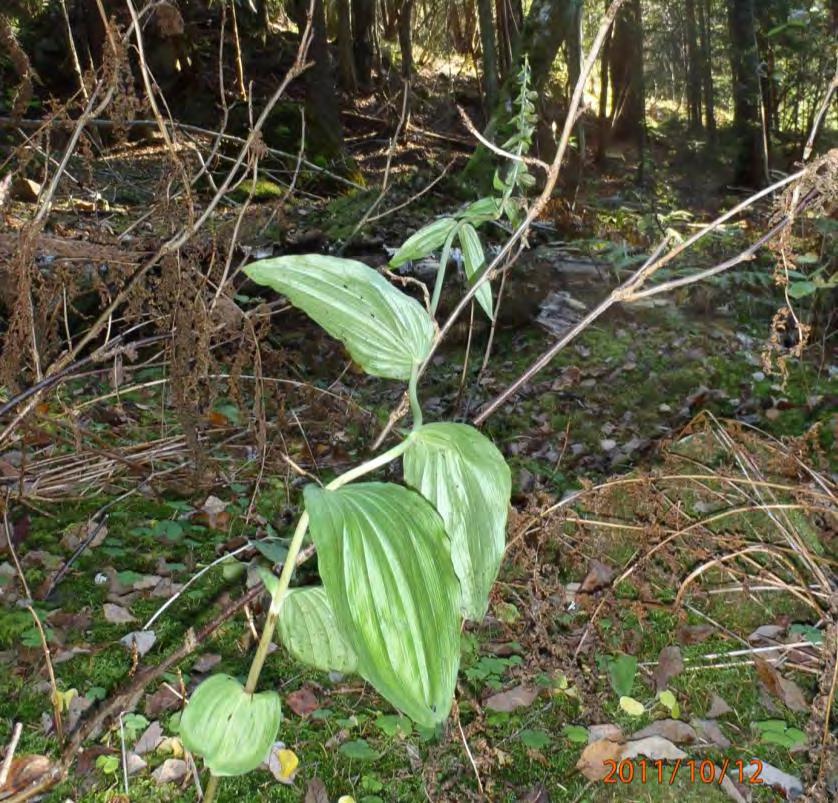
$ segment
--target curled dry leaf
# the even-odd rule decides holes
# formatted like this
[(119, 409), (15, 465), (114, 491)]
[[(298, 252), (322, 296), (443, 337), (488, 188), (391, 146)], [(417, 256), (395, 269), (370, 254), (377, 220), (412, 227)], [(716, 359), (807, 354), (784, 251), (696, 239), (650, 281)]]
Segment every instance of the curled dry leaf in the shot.
[(776, 669), (767, 662), (754, 656), (754, 664), (760, 681), (770, 694), (781, 700), (791, 711), (804, 712), (809, 710), (809, 706), (799, 686), (793, 681), (783, 677)]
[(609, 766), (606, 762), (619, 762), (623, 753), (623, 745), (606, 739), (602, 739), (591, 743), (585, 747), (580, 758), (577, 762), (576, 767), (589, 781), (599, 781), (605, 778), (609, 771)]
[(138, 755), (142, 755), (155, 751), (164, 738), (163, 729), (159, 721), (155, 721), (150, 723), (146, 729), (137, 741), (132, 751)]

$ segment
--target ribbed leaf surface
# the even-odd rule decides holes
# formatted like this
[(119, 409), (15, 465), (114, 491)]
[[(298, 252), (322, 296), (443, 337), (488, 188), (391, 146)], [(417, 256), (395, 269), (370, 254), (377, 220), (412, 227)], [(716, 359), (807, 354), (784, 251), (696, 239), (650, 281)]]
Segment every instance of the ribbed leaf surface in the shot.
[(486, 613), (489, 593), (498, 573), (505, 546), (506, 524), (511, 493), (510, 471), (502, 455), (492, 442), (471, 426), (454, 423), (434, 423), (422, 427), (413, 435), (411, 444), (404, 456), (404, 474), (406, 483), (416, 489), (433, 505), (442, 517), (451, 541), (451, 553), (453, 564), (461, 585), (461, 608), (465, 618), (480, 621)]
[(446, 719), (451, 707), (459, 662), (459, 587), (449, 554), (449, 541), (439, 515), (422, 496), (399, 485), (379, 483), (357, 483), (332, 492), (310, 485), (305, 490), (305, 505), (311, 519), (311, 534), (317, 548), (320, 574), (330, 603), (343, 633), (358, 657), (359, 671), (389, 702), (419, 723), (430, 727)]
[(357, 657), (341, 633), (324, 588), (314, 587), (294, 589), (288, 593), (283, 603), (277, 627), (277, 635), (290, 654), (298, 660), (323, 671), (336, 671), (347, 674), (358, 672)]
[(275, 742), (281, 720), (281, 701), (276, 692), (246, 693), (239, 681), (229, 675), (217, 674), (202, 682), (193, 692), (181, 718), (180, 737), (186, 749), (202, 757), (213, 775), (233, 776), (247, 773), (259, 766), (265, 759), (271, 746)]
[(352, 357), (368, 374), (395, 379), (409, 379), (413, 365), (422, 362), (428, 354), (434, 334), (433, 324), (428, 314), (418, 302), (396, 289), (374, 270), (357, 261), (322, 255), (311, 254), (286, 256), (258, 261), (246, 267), (245, 272), (253, 281), (270, 287), (287, 296), (291, 303), (305, 312), (331, 335), (343, 342)]

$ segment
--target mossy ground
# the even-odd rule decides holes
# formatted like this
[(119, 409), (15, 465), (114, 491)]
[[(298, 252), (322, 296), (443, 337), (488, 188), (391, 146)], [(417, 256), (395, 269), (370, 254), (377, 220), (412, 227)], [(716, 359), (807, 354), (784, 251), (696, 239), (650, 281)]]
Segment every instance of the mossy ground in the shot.
[[(648, 707), (645, 716), (633, 719), (623, 712), (596, 660), (625, 651), (643, 663), (656, 661), (662, 648), (677, 642), (678, 627), (714, 621), (743, 639), (757, 626), (781, 619), (808, 623), (809, 612), (783, 594), (714, 599), (700, 603), (702, 615), (672, 608), (674, 589), (659, 572), (625, 581), (596, 620), (590, 647), (575, 661), (570, 646), (591, 617), (591, 605), (569, 607), (559, 599), (563, 585), (583, 579), (588, 554), (622, 567), (642, 546), (630, 532), (566, 527), (541, 541), (539, 571), (514, 549), (499, 581), (486, 624), (466, 632), (459, 698), (460, 720), (486, 792), (495, 801), (514, 801), (541, 784), (554, 800), (722, 800), (719, 790), (683, 777), (678, 783), (589, 784), (574, 768), (583, 746), (567, 738), (566, 725), (612, 722), (629, 734), (664, 714), (640, 673), (631, 692)], [(778, 436), (802, 434), (827, 409), (807, 409), (806, 399), (830, 390), (814, 364), (794, 363), (784, 388), (774, 378), (756, 379), (753, 356), (730, 344), (730, 334), (694, 321), (681, 329), (676, 348), (666, 326), (616, 318), (586, 332), (576, 349), (561, 354), (542, 379), (545, 388), (527, 392), (488, 428), (517, 470), (528, 469), (540, 492), (558, 497), (585, 477), (600, 479), (615, 468), (602, 453), (603, 424), (617, 421), (611, 439), (671, 437), (683, 423), (676, 413), (701, 386), (722, 390), (701, 402), (722, 415), (732, 413), (728, 397), (749, 398), (764, 429)], [(456, 725), (435, 736), (393, 731), (388, 705), (352, 678), (336, 682), (291, 663), (278, 651), (269, 658), (261, 684), (285, 695), (305, 685), (313, 689), (322, 708), (305, 719), (287, 710), (280, 738), (297, 752), (301, 765), (295, 787), (280, 786), (265, 772), (223, 782), (220, 800), (300, 800), (310, 778), (321, 777), (332, 797), (351, 793), (359, 802), (467, 799), (477, 794), (477, 782)], [(201, 497), (169, 490), (162, 499), (137, 495), (115, 505), (109, 514), (107, 540), (80, 557), (48, 603), (38, 604), (39, 613), (91, 614), (83, 629), (48, 627), (53, 653), (72, 645), (90, 649), (56, 666), (59, 688), (97, 697), (113, 694), (131, 673), (132, 658), (116, 640), (153, 614), (162, 601), (141, 594), (129, 605), (137, 625), (111, 625), (101, 617), (109, 586), (94, 581), (104, 566), (139, 574), (160, 572), (162, 559), (174, 582), (183, 582), (217, 557), (217, 543), (238, 536), (256, 536), (258, 526), (244, 521), (251, 481), (245, 475), (218, 492), (231, 515), (222, 533), (183, 516), (201, 505)], [(701, 751), (697, 757), (749, 761), (754, 755), (798, 776), (805, 770), (807, 755), (760, 743), (750, 723), (774, 717), (803, 729), (808, 718), (764, 697), (750, 665), (686, 671), (670, 681), (685, 720), (705, 715), (712, 693), (723, 697), (733, 710), (720, 721), (733, 747)], [(25, 722), (19, 753), (58, 753), (56, 738), (44, 736), (39, 723), (50, 707), (42, 661), (28, 613), (5, 608), (0, 616), (0, 645), (6, 669), (0, 678), (0, 743), (8, 739), (13, 721)], [(243, 582), (219, 565), (196, 582), (154, 626), (158, 641), (144, 662), (152, 664), (181, 644), (188, 631), (211, 619), (219, 596), (239, 593)], [(50, 574), (37, 552), (67, 558), (58, 542), (68, 526), (84, 522), (105, 500), (101, 496), (30, 511), (30, 529), (20, 550), (29, 583), (36, 588)], [(499, 333), (492, 373), (496, 388), (513, 378), (544, 343), (534, 330)], [(253, 642), (240, 616), (222, 627), (199, 651), (220, 654), (219, 671), (245, 676)], [(95, 770), (87, 777), (75, 777), (48, 793), (46, 800), (109, 800), (120, 791), (119, 778)], [(488, 712), (479, 705), (489, 692), (522, 682), (540, 684), (542, 693), (530, 707), (510, 714)], [(267, 486), (256, 508), (285, 535), (276, 512), (297, 504), (296, 493), (280, 482)], [(194, 800), (194, 789), (161, 788), (146, 777), (131, 780), (130, 800)], [(704, 654), (727, 651), (740, 645), (718, 629), (708, 641), (681, 647), (688, 666), (694, 669)], [(428, 383), (426, 398), (450, 382), (464, 351), (456, 346)], [(382, 419), (392, 399), (375, 395), (371, 381), (358, 378), (356, 399)], [(529, 431), (532, 420), (541, 421), (538, 448), (528, 455), (510, 448)], [(339, 744), (364, 739), (377, 758), (361, 762), (342, 753)], [(636, 497), (613, 495), (612, 514), (630, 522)], [(693, 564), (694, 554), (674, 552), (668, 567), (679, 577)], [(548, 389), (571, 366), (581, 367), (580, 379), (569, 389)], [(366, 435), (370, 420), (349, 421), (343, 436), (351, 442)], [(574, 455), (568, 447), (560, 461), (542, 450), (552, 440), (560, 453), (565, 440), (585, 446)], [(625, 459), (617, 468), (622, 472), (656, 459), (648, 454)], [(780, 393), (790, 404), (778, 416), (764, 418)], [(579, 699), (556, 689), (556, 679), (565, 675)], [(449, 412), (457, 401), (451, 396), (430, 401)], [(533, 583), (552, 583), (553, 603)], [(119, 733), (109, 732), (102, 743), (119, 748)], [(192, 658), (180, 667), (185, 683), (191, 679)], [(162, 720), (174, 733), (177, 718), (167, 713)], [(811, 693), (814, 678), (794, 676)], [(822, 446), (830, 446), (829, 426), (822, 426)], [(772, 792), (757, 788), (757, 799), (772, 800)], [(589, 370), (597, 381), (582, 384)], [(152, 756), (152, 767), (166, 757)], [(684, 491), (686, 505), (696, 500)]]

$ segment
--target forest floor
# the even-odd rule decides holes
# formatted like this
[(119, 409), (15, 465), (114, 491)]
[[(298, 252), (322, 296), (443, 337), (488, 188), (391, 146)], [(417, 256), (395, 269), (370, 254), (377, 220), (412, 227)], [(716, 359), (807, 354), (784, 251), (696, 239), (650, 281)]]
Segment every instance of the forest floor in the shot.
[[(836, 566), (834, 458), (838, 369), (825, 332), (781, 375), (764, 366), (772, 318), (782, 302), (767, 253), (738, 271), (654, 304), (616, 309), (587, 330), (484, 426), (513, 467), (513, 499), (507, 554), (485, 622), (465, 629), (455, 717), (438, 733), (416, 729), (356, 678), (314, 673), (273, 652), (260, 682), (283, 695), (282, 738), (300, 764), (225, 780), (219, 800), (329, 801), (350, 794), (357, 802), (490, 799), (495, 801), (770, 800), (793, 797), (819, 775), (835, 791), (837, 760), (822, 747), (836, 633), (822, 582)], [(326, 481), (365, 455), (404, 391), (400, 385), (367, 378), (348, 365), (342, 349), (294, 310), (278, 311), (264, 336), (264, 442), (252, 417), (253, 385), (232, 351), (220, 350), (206, 370), (214, 402), (198, 423), (202, 458), (197, 468), (171, 389), (172, 368), (156, 351), (72, 378), (36, 408), (17, 447), (0, 456), (8, 498), (16, 500), (8, 530), (30, 591), (22, 589), (13, 560), (0, 560), (0, 744), (9, 742), (13, 721), (24, 723), (17, 756), (44, 756), (41, 764), (15, 764), (8, 788), (18, 787), (61, 753), (41, 636), (24, 601), (31, 595), (51, 656), (65, 734), (175, 650), (189, 648), (189, 657), (158, 675), (116, 723), (90, 739), (66, 782), (48, 792), (46, 801), (194, 801), (194, 781), (177, 737), (181, 696), (210, 671), (246, 674), (260, 599), (194, 645), (194, 635), (257, 581), (251, 566), (258, 556), (281, 563), (303, 483), (298, 468)], [(574, 206), (558, 202), (541, 221), (512, 276), (485, 370), (480, 370), (490, 333), (475, 311), (473, 330), (458, 329), (429, 369), (421, 394), (428, 419), (465, 419), (515, 379), (567, 327), (606, 295), (668, 227), (687, 228), (731, 204), (720, 190), (721, 156), (708, 169), (691, 143), (672, 149), (663, 134), (653, 138), (654, 175), (638, 187), (630, 154), (612, 153), (605, 168), (587, 178)], [(414, 202), (354, 233), (355, 225), (376, 197), (386, 155), (372, 109), (358, 137), (357, 162), (370, 186), (326, 199), (320, 178), (308, 172), (293, 199), (266, 173), (236, 233), (240, 252), (252, 255), (335, 249), (379, 267), (408, 233), (460, 204), (456, 174), (468, 149), (418, 116), (394, 170), (382, 211), (410, 198), (454, 161), (446, 177)], [(106, 260), (109, 248), (145, 253), (168, 232), (163, 215), (135, 225), (164, 173), (164, 150), (148, 143), (111, 153), (94, 164), (98, 185), (109, 188), (91, 208), (66, 194), (54, 215), (54, 236), (88, 252), (53, 259)], [(765, 218), (720, 228), (678, 271), (705, 266), (746, 246)], [(211, 221), (212, 237), (229, 240), (240, 208), (231, 202)], [(263, 302), (252, 285), (240, 284), (236, 301), (246, 309)], [(648, 761), (617, 766), (628, 739)], [(10, 222), (26, 220), (26, 203), (15, 203)], [(724, 765), (735, 784), (720, 783), (715, 773)], [(760, 767), (761, 785), (739, 774)], [(312, 580), (314, 568), (305, 566), (298, 581)], [(126, 798), (122, 767), (132, 768)]]

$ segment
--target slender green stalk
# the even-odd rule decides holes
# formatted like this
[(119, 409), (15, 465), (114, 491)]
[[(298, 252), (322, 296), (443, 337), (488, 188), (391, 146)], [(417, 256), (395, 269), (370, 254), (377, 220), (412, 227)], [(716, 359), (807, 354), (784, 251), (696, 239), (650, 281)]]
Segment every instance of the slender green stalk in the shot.
[(417, 387), (419, 375), (419, 364), (415, 363), (412, 369), (408, 387), (408, 394), (413, 421), (412, 430), (415, 432), (422, 426), (423, 420), (422, 410), (418, 398)]

